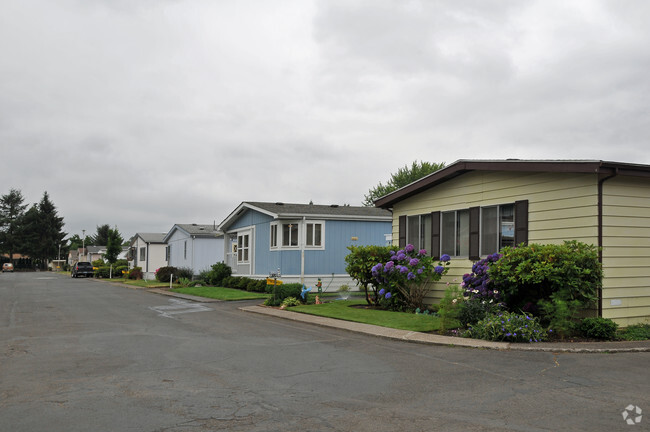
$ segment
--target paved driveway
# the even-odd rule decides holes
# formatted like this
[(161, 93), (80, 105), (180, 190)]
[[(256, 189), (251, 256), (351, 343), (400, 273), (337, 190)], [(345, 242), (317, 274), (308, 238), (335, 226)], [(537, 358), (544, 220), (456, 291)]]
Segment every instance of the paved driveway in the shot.
[(562, 430), (615, 431), (650, 430), (650, 417), (630, 427), (621, 414), (628, 405), (638, 406), (650, 415), (650, 353), (570, 354), (484, 350), (423, 345), (382, 339), (242, 312), (235, 303), (195, 304), (92, 280), (66, 278), (46, 273), (0, 275), (0, 426), (7, 431), (304, 431), (553, 431)]

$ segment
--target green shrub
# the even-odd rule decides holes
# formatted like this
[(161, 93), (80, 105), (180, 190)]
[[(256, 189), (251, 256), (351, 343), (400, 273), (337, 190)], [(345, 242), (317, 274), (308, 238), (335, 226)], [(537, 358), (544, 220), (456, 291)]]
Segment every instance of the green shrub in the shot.
[(174, 277), (177, 279), (182, 279), (180, 278), (192, 280), (193, 276), (193, 271), (191, 268), (183, 267), (179, 267), (181, 268), (177, 268), (175, 274), (174, 272)]
[(288, 283), (286, 284), (271, 286), (273, 287), (272, 291), (273, 295), (264, 304), (271, 306), (276, 306), (280, 305), (285, 298), (290, 297), (294, 297), (301, 300), (302, 287), (303, 285), (299, 283)]
[(646, 340), (650, 339), (650, 323), (641, 323), (629, 326), (621, 332), (620, 331), (619, 338), (630, 341), (637, 340)]
[(443, 332), (452, 327), (458, 318), (461, 308), (460, 304), (462, 301), (462, 297), (460, 288), (456, 286), (450, 286), (445, 291), (444, 297), (440, 301), (437, 313), (439, 317), (439, 330)]
[(125, 276), (128, 272), (128, 266), (122, 265), (118, 266), (114, 265), (113, 268), (113, 277), (121, 277)]
[(109, 278), (110, 276), (110, 267), (108, 266), (102, 266), (97, 268), (98, 269), (94, 271), (94, 276), (97, 278)]
[(228, 265), (223, 262), (219, 262), (211, 266), (211, 270), (207, 274), (205, 279), (208, 284), (212, 286), (221, 286), (224, 279), (232, 275), (232, 269)]
[(470, 327), (462, 336), (493, 341), (522, 342), (539, 342), (547, 339), (547, 333), (542, 327), (538, 319), (524, 313), (520, 314), (509, 312), (503, 312), (489, 316)]
[(228, 276), (223, 279), (221, 285), (222, 287), (233, 288), (235, 285), (236, 287), (236, 282), (238, 278), (233, 276)]
[(127, 274), (127, 278), (131, 280), (141, 280), (143, 277), (143, 275), (141, 267), (134, 267), (134, 268), (130, 270)]
[(243, 276), (240, 277), (239, 276), (236, 284), (237, 284), (236, 288), (243, 290), (246, 290), (246, 288), (251, 279), (247, 277)]
[(498, 261), (490, 263), (488, 273), (492, 284), (499, 289), (509, 310), (520, 310), (540, 315), (543, 321), (563, 332), (568, 333), (577, 320), (578, 312), (594, 306), (597, 299), (597, 293), (602, 284), (602, 268), (598, 258), (598, 250), (595, 246), (575, 241), (566, 241), (561, 245), (547, 244), (549, 245), (531, 244), (527, 246), (507, 247), (501, 250), (502, 257)]
[(458, 314), (458, 319), (463, 327), (474, 324), (490, 315), (498, 314), (499, 312), (503, 310), (503, 304), (493, 300), (495, 299), (475, 298), (467, 298), (462, 302), (461, 302)]
[(265, 292), (266, 286), (266, 280), (260, 280), (250, 279), (246, 287), (246, 290), (250, 292)]
[(346, 271), (364, 290), (368, 304), (377, 304), (379, 300), (377, 279), (372, 273), (373, 267), (378, 263), (383, 263), (389, 260), (391, 256), (391, 247), (387, 246), (349, 246), (350, 253), (345, 257), (346, 267)]
[(284, 308), (293, 306), (297, 306), (303, 304), (297, 298), (293, 297), (286, 297), (282, 302), (280, 306)]
[(589, 338), (611, 340), (616, 339), (618, 324), (610, 319), (599, 317), (589, 317), (582, 320), (579, 325), (579, 329), (582, 335)]
[(160, 282), (169, 282), (172, 274), (174, 278), (178, 278), (178, 268), (171, 266), (160, 267), (160, 268), (156, 270), (155, 275), (156, 280)]
[(100, 268), (98, 267), (103, 267), (106, 265), (103, 259), (99, 258), (101, 259), (94, 260), (91, 264), (95, 267)]
[(189, 287), (192, 281), (190, 279), (182, 277), (181, 276), (178, 280), (178, 282), (181, 286), (182, 287)]

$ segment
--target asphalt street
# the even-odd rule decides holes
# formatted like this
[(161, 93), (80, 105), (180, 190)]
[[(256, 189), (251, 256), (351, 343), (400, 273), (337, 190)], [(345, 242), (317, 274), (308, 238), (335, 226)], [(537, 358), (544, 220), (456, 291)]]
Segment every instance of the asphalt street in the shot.
[[(50, 273), (0, 274), (0, 430), (19, 431), (276, 431), (626, 431), (650, 430), (650, 352), (587, 354), (490, 350), (427, 345), (384, 339), (244, 312), (239, 307), (257, 302), (223, 302), (201, 303), (173, 298), (90, 279), (73, 279)], [(634, 413), (622, 416), (630, 405)]]

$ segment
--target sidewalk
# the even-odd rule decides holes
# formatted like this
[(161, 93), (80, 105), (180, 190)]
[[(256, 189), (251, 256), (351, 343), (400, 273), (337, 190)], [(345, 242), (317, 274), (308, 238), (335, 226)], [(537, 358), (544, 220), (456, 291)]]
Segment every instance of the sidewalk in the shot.
[[(519, 344), (504, 342), (496, 342), (458, 337), (454, 337), (402, 330), (311, 315), (262, 306), (247, 306), (238, 308), (245, 312), (261, 314), (294, 321), (300, 323), (311, 324), (363, 334), (371, 336), (404, 341), (415, 343), (485, 349), (523, 351), (536, 351), (560, 353), (608, 353), (631, 352), (650, 352), (650, 340), (640, 341), (600, 342), (547, 342), (527, 344)], [(200, 302), (219, 302), (220, 300), (204, 298), (176, 293), (160, 289), (148, 289), (149, 292)]]

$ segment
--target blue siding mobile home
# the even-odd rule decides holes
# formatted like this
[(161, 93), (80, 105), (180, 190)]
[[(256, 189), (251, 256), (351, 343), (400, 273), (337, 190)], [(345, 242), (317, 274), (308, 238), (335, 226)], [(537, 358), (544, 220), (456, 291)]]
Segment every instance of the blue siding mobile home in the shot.
[(333, 291), (343, 284), (354, 284), (345, 271), (345, 256), (349, 253), (348, 246), (379, 245), (389, 244), (392, 230), (392, 213), (378, 208), (326, 205), (249, 202), (242, 202), (218, 227), (225, 234), (224, 255), (234, 274), (256, 278), (265, 278), (274, 273), (280, 273), (284, 282), (300, 282), (313, 287), (318, 278), (322, 279), (323, 287)]

